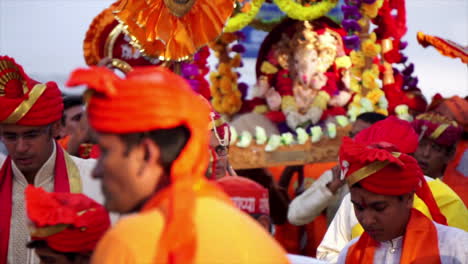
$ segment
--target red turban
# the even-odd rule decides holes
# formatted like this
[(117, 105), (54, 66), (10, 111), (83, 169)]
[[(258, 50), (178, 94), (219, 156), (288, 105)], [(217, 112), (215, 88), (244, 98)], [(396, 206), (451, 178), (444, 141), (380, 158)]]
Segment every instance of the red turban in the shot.
[(212, 111), (210, 115), (212, 121), (210, 125), (210, 129), (214, 131), (218, 140), (220, 144), (224, 146), (228, 146), (230, 141), (231, 135), (230, 128), (229, 124), (225, 121), (219, 113), (215, 111)]
[(28, 126), (41, 126), (50, 124), (60, 119), (62, 115), (63, 105), (61, 94), (55, 82), (50, 82), (42, 84), (28, 77), (21, 66), (16, 63), (12, 58), (5, 56), (0, 56), (0, 123), (7, 124), (14, 124)]
[(259, 184), (249, 179), (244, 177), (234, 176), (227, 176), (222, 178), (217, 181), (222, 188), (229, 196), (237, 207), (244, 212), (250, 214), (260, 214), (269, 215), (270, 210), (269, 209), (268, 190)]
[[(215, 185), (207, 181), (204, 175), (209, 161), (208, 144), (208, 133), (210, 109), (202, 97), (196, 94), (183, 78), (162, 67), (149, 67), (136, 67), (123, 79), (107, 68), (95, 67), (88, 69), (79, 69), (72, 73), (67, 85), (75, 86), (85, 84), (92, 91), (88, 106), (89, 121), (92, 127), (99, 132), (116, 134), (144, 132), (160, 129), (169, 129), (184, 125), (190, 132), (190, 137), (181, 153), (173, 163), (170, 171), (171, 185), (154, 196), (144, 205), (143, 210), (149, 210), (162, 206), (167, 206), (168, 213), (165, 217), (166, 224), (158, 246), (158, 262), (165, 263), (169, 257), (176, 263), (192, 264), (196, 250), (196, 236), (193, 219), (196, 197), (202, 195), (216, 198), (230, 204), (229, 198)], [(169, 202), (161, 204), (163, 200)]]
[(82, 194), (72, 193), (48, 193), (41, 188), (37, 188), (30, 185), (25, 189), (25, 197), (27, 205), (27, 213), (34, 226), (31, 230), (31, 236), (33, 240), (44, 240), (51, 249), (61, 252), (88, 252), (93, 251), (97, 243), (110, 226), (109, 214), (104, 207), (93, 200)]
[(457, 123), (449, 118), (439, 114), (429, 112), (417, 116), (415, 120), (412, 122), (413, 126), (417, 133), (434, 141), (436, 144), (448, 147), (456, 144), (461, 137), (463, 130)]
[[(417, 137), (408, 122), (406, 126), (394, 118), (389, 118), (378, 122), (369, 128), (358, 134), (354, 140), (348, 137), (344, 137), (339, 154), (341, 168), (350, 186), (359, 183), (365, 189), (371, 192), (384, 195), (401, 195), (414, 192), (425, 202), (429, 209), (434, 220), (439, 223), (446, 224), (446, 219), (441, 213), (430, 190), (424, 177), (423, 173), (415, 159), (404, 152), (414, 151), (414, 147), (406, 148), (405, 145), (412, 146), (417, 146)], [(400, 136), (399, 141), (395, 141), (395, 134)], [(365, 137), (360, 133), (364, 133)]]

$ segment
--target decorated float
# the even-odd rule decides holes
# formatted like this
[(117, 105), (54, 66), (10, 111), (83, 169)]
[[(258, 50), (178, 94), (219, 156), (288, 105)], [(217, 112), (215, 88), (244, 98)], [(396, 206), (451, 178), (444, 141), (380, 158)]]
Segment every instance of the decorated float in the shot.
[[(406, 17), (404, 0), (278, 0), (184, 0), (121, 0), (111, 6), (96, 17), (89, 28), (84, 44), (86, 62), (90, 65), (104, 64), (126, 72), (132, 67), (140, 65), (163, 65), (184, 76), (196, 91), (209, 100), (213, 108), (232, 124), (232, 137), (230, 143), (230, 160), (234, 168), (241, 169), (335, 161), (342, 136), (347, 135), (351, 124), (359, 114), (372, 111), (387, 115), (394, 114), (409, 120), (413, 112), (423, 112), (426, 102), (417, 86), (418, 80), (413, 76), (414, 66), (403, 53), (407, 43), (401, 39), (406, 32)], [(245, 51), (241, 29), (249, 27), (268, 32), (259, 49), (255, 67), (250, 70), (256, 75), (256, 83), (249, 85), (240, 81), (239, 68), (243, 67), (242, 55)], [(268, 21), (260, 16), (263, 5), (275, 5), (282, 14)], [(340, 13), (341, 19), (326, 17), (332, 9)], [(209, 68), (208, 62), (209, 55), (216, 60), (215, 67)]]

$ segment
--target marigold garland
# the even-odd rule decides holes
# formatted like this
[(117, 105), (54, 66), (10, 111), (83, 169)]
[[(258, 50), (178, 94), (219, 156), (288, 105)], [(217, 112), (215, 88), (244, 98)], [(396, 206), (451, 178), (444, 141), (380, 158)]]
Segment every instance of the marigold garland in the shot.
[[(241, 54), (246, 50), (239, 44), (231, 45), (232, 42), (238, 41), (244, 37), (239, 33), (230, 33), (224, 32), (216, 42), (210, 44), (210, 48), (214, 50), (216, 55), (220, 62), (216, 71), (210, 73), (211, 90), (212, 100), (212, 105), (215, 110), (221, 114), (232, 116), (239, 111), (242, 105), (242, 94), (237, 86), (242, 84), (238, 82), (239, 74), (234, 69), (242, 66)], [(231, 52), (237, 53), (233, 57), (229, 56)]]
[(294, 19), (303, 21), (312, 20), (319, 18), (325, 15), (330, 11), (338, 4), (338, 0), (324, 0), (320, 2), (314, 4), (310, 6), (304, 6), (298, 3), (294, 0), (273, 0), (276, 5), (289, 17)]
[(251, 1), (249, 10), (246, 12), (241, 12), (228, 19), (226, 26), (224, 28), (224, 32), (226, 32), (230, 33), (238, 31), (245, 27), (253, 21), (257, 15), (260, 10), (262, 5), (265, 1), (266, 0), (253, 0)]

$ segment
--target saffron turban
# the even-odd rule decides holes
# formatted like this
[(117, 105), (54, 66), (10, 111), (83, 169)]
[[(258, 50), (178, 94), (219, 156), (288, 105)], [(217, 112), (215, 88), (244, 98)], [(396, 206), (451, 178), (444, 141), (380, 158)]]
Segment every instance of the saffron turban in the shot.
[(25, 189), (25, 194), (27, 209), (27, 214), (33, 225), (31, 229), (31, 236), (33, 240), (44, 240), (51, 249), (61, 252), (88, 252), (93, 251), (97, 243), (110, 226), (110, 220), (109, 215), (105, 208), (93, 200), (82, 194), (72, 193), (48, 193), (41, 188), (37, 188), (30, 185)]
[(244, 177), (234, 176), (227, 176), (222, 178), (217, 181), (221, 188), (226, 192), (237, 207), (244, 212), (250, 214), (260, 214), (269, 215), (270, 211), (269, 209), (268, 190), (259, 184), (249, 179)]
[(463, 130), (457, 123), (457, 122), (449, 118), (439, 114), (429, 112), (417, 116), (415, 120), (412, 123), (413, 126), (417, 133), (434, 141), (436, 144), (448, 147), (454, 145), (461, 137)]
[(6, 56), (0, 56), (0, 123), (5, 124), (14, 124), (28, 126), (41, 126), (50, 124), (60, 119), (62, 115), (63, 107), (63, 102), (59, 88), (55, 82), (49, 82), (45, 84), (40, 83), (28, 77), (21, 66), (16, 63), (14, 59)]
[(396, 196), (414, 192), (425, 202), (429, 209), (434, 220), (439, 223), (446, 224), (446, 219), (441, 213), (430, 190), (424, 177), (423, 173), (415, 159), (407, 154), (414, 151), (418, 141), (417, 135), (412, 128), (410, 123), (402, 120), (398, 120), (394, 117), (389, 117), (360, 132), (354, 140), (348, 137), (344, 137), (339, 153), (340, 164), (349, 186), (359, 183), (365, 189), (376, 194)]
[(172, 165), (170, 174), (171, 184), (166, 188), (152, 197), (145, 205), (142, 210), (151, 210), (160, 206), (160, 201), (167, 200), (168, 214), (164, 216), (166, 223), (157, 249), (158, 255), (157, 263), (165, 263), (167, 258), (173, 258), (173, 263), (192, 263), (196, 252), (196, 234), (194, 226), (194, 218), (195, 202), (198, 196), (210, 196), (221, 200), (227, 203), (231, 202), (218, 186), (207, 181), (204, 176), (209, 160), (207, 129), (210, 121), (210, 109), (203, 98), (194, 92), (186, 80), (165, 68), (154, 66), (134, 67), (123, 79), (119, 77), (109, 69), (101, 67), (92, 67), (88, 69), (79, 69), (73, 72), (68, 82), (69, 86), (88, 85), (88, 118), (91, 125), (97, 132), (118, 134), (144, 132), (161, 129), (167, 129), (184, 126), (190, 131), (190, 137), (182, 151)]
[(444, 101), (443, 100), (442, 105), (444, 105), (449, 109), (452, 114), (454, 119), (463, 127), (464, 131), (468, 131), (468, 101), (458, 96), (454, 96)]

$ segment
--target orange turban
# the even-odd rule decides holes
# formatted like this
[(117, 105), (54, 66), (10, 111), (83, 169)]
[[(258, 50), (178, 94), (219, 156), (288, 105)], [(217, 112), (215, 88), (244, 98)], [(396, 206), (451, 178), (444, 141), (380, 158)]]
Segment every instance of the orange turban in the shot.
[(268, 190), (259, 184), (249, 179), (244, 177), (234, 176), (226, 176), (216, 181), (229, 196), (237, 207), (244, 212), (250, 214), (259, 214), (270, 215), (268, 194)]
[(63, 105), (61, 94), (55, 82), (50, 82), (42, 84), (28, 77), (21, 66), (16, 63), (12, 58), (5, 56), (0, 56), (0, 123), (7, 124), (14, 124), (28, 126), (41, 126), (50, 124), (60, 119), (62, 115)]
[[(416, 160), (404, 152), (414, 151), (414, 147), (406, 148), (405, 145), (413, 146), (417, 145), (417, 135), (413, 130), (410, 123), (406, 122), (406, 125), (395, 118), (387, 118), (360, 132), (354, 140), (348, 137), (344, 138), (339, 152), (340, 164), (349, 185), (351, 186), (358, 183), (365, 189), (371, 192), (384, 195), (401, 195), (414, 192), (425, 202), (429, 209), (434, 220), (439, 223), (446, 224), (446, 219), (441, 213), (429, 188), (423, 174)], [(395, 135), (400, 135), (399, 141), (395, 141)], [(359, 136), (362, 132), (367, 137)]]
[(110, 220), (109, 215), (104, 207), (88, 197), (82, 194), (72, 193), (49, 193), (40, 188), (29, 185), (25, 191), (25, 196), (27, 207), (27, 213), (34, 226), (31, 230), (31, 236), (33, 240), (44, 240), (51, 249), (61, 252), (88, 252), (93, 251), (97, 243), (110, 226)]
[[(196, 236), (193, 217), (195, 206), (196, 196), (211, 196), (230, 203), (229, 198), (215, 185), (207, 181), (204, 176), (209, 161), (208, 144), (208, 133), (210, 110), (204, 99), (193, 91), (188, 83), (181, 77), (162, 67), (136, 67), (122, 79), (106, 68), (94, 67), (87, 69), (79, 69), (73, 72), (68, 82), (70, 86), (86, 84), (92, 91), (88, 106), (89, 121), (92, 127), (99, 132), (116, 134), (142, 132), (160, 129), (169, 129), (184, 125), (190, 132), (190, 137), (181, 153), (173, 163), (170, 174), (171, 180), (171, 185), (157, 194), (144, 206), (143, 210), (148, 210), (162, 206), (168, 206), (165, 216), (166, 224), (157, 249), (159, 263), (164, 263), (170, 258), (175, 263), (192, 263), (196, 250)], [(168, 201), (167, 205), (161, 201)]]

